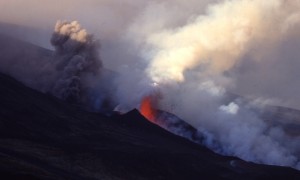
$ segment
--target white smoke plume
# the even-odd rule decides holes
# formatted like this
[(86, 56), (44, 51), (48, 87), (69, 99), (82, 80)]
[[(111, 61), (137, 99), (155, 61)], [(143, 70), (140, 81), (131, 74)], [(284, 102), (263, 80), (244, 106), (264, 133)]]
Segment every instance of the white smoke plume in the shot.
[(204, 66), (203, 71), (204, 74), (220, 74), (231, 69), (240, 60), (242, 55), (258, 43), (263, 43), (267, 41), (271, 43), (275, 41), (289, 31), (290, 27), (299, 22), (300, 15), (298, 11), (299, 9), (299, 4), (293, 5), (284, 1), (277, 0), (269, 1), (227, 1), (211, 6), (206, 15), (200, 15), (190, 22), (181, 27), (173, 29), (164, 29), (163, 31), (149, 35), (146, 40), (156, 51), (148, 69), (149, 74), (153, 80), (158, 82), (166, 80), (179, 81), (184, 81), (184, 72), (188, 69), (193, 69), (199, 66)]
[[(299, 53), (300, 35), (298, 31), (300, 23), (300, 0), (225, 0), (219, 1), (209, 0), (205, 1), (191, 0), (184, 1), (176, 0), (155, 0), (151, 1), (141, 0), (110, 0), (64, 1), (62, 7), (57, 7), (53, 1), (47, 0), (43, 3), (36, 0), (28, 0), (26, 4), (13, 0), (9, 3), (0, 0), (1, 22), (48, 28), (58, 19), (77, 19), (101, 39), (101, 57), (104, 67), (117, 71), (119, 75), (113, 80), (107, 74), (108, 80), (115, 83), (109, 91), (120, 110), (127, 111), (138, 106), (144, 96), (158, 91), (161, 95), (158, 104), (158, 108), (174, 113), (197, 129), (206, 136), (204, 143), (216, 151), (228, 155), (234, 155), (253, 162), (295, 167), (299, 169), (300, 145), (299, 136), (292, 136), (280, 126), (263, 119), (260, 109), (264, 109), (263, 101), (274, 102), (278, 105), (287, 105), (291, 107), (299, 108), (299, 71)], [(102, 75), (97, 75), (98, 68), (93, 69), (94, 65), (100, 66), (96, 48), (87, 32), (79, 27), (78, 23), (60, 23), (56, 25), (52, 43), (56, 49), (55, 59), (60, 63), (43, 63), (49, 60), (36, 63), (29, 67), (30, 71), (25, 73), (17, 70), (23, 64), (19, 61), (15, 67), (10, 64), (1, 69), (14, 72), (15, 76), (24, 81), (36, 82), (30, 78), (34, 74), (56, 74), (52, 77), (38, 76), (44, 80), (38, 80), (41, 84), (50, 78), (53, 85), (43, 89), (51, 89), (59, 97), (66, 98), (70, 95), (82, 98), (81, 91), (87, 92), (86, 100), (96, 108), (103, 106), (103, 99), (106, 99), (108, 90), (101, 89), (111, 84)], [(22, 6), (16, 15), (12, 16), (9, 10), (17, 4)], [(252, 97), (255, 101), (247, 101), (238, 96), (230, 95), (230, 92)], [(272, 121), (281, 122), (281, 117), (273, 117)], [(39, 17), (25, 12), (35, 12)], [(33, 38), (32, 42), (39, 41)]]

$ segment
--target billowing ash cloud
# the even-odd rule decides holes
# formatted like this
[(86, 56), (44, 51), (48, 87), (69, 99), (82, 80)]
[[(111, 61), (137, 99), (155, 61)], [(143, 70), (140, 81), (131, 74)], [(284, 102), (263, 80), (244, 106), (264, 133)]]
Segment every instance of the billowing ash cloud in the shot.
[(98, 53), (99, 47), (99, 43), (93, 39), (93, 38), (86, 30), (81, 28), (78, 22), (74, 21), (69, 23), (70, 22), (60, 22), (59, 20), (55, 26), (55, 30), (53, 36), (52, 34), (51, 43), (55, 48), (55, 54), (54, 58), (59, 61), (56, 67), (59, 74), (59, 79), (54, 83), (53, 93), (59, 97), (68, 101), (81, 102), (81, 97), (83, 94), (82, 84), (81, 80), (86, 73), (91, 73), (96, 75), (100, 69), (101, 65), (100, 57)]
[[(32, 14), (27, 15), (21, 9), (15, 17), (8, 10), (16, 1), (12, 0), (2, 12), (8, 15), (0, 17), (3, 22), (24, 23), (36, 27), (48, 27), (56, 18), (77, 19), (92, 30), (93, 34), (101, 39), (101, 57), (104, 67), (114, 70), (118, 75), (101, 68), (101, 62), (97, 53), (98, 43), (76, 22), (57, 22), (51, 42), (56, 50), (52, 60), (30, 58), (13, 63), (16, 58), (1, 62), (1, 70), (8, 72), (29, 85), (45, 92), (50, 91), (60, 98), (82, 102), (100, 111), (108, 101), (118, 104), (115, 108), (121, 111), (127, 111), (133, 108), (137, 108), (144, 97), (158, 93), (157, 108), (173, 113), (189, 123), (205, 136), (203, 143), (218, 152), (228, 155), (234, 155), (250, 161), (262, 163), (289, 166), (299, 168), (300, 149), (299, 136), (293, 136), (283, 128), (284, 121), (281, 116), (266, 120), (262, 112), (268, 103), (299, 108), (299, 71), (299, 53), (300, 35), (298, 31), (300, 24), (300, 0), (270, 0), (266, 1), (256, 0), (206, 1), (192, 0), (185, 1), (177, 0), (155, 0), (150, 2), (145, 0), (104, 0), (100, 1), (90, 0), (83, 2), (66, 0), (63, 7), (69, 7), (69, 11), (53, 5), (53, 1), (47, 0), (40, 3), (35, 0), (29, 0), (37, 6), (27, 6), (32, 12), (44, 10), (45, 16), (31, 18)], [(26, 62), (31, 62), (26, 70), (21, 68)], [(233, 93), (241, 94), (252, 99), (247, 100)], [(291, 124), (299, 125), (299, 121), (293, 120)], [(24, 21), (19, 22), (19, 14)], [(4, 6), (0, 0), (0, 8)]]
[(55, 26), (50, 42), (56, 50), (54, 52), (17, 40), (12, 37), (0, 36), (1, 40), (1, 63), (0, 67), (1, 71), (10, 75), (18, 79), (28, 86), (46, 93), (50, 93), (60, 98), (72, 103), (82, 104), (91, 110), (97, 110), (109, 108), (111, 103), (107, 103), (111, 89), (107, 87), (111, 80), (112, 73), (110, 73), (106, 70), (102, 69), (102, 62), (100, 58), (100, 43), (90, 34), (84, 29), (80, 25), (77, 21), (68, 22), (62, 21), (58, 21)]

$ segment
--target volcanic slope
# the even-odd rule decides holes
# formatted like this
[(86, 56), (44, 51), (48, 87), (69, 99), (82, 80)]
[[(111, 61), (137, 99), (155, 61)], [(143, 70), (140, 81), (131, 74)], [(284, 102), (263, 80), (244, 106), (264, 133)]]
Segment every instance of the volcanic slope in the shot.
[(261, 165), (246, 162), (236, 158), (218, 155), (204, 147), (172, 134), (149, 122), (135, 110), (123, 115), (116, 115), (109, 117), (100, 114), (87, 112), (77, 106), (71, 105), (57, 99), (50, 95), (40, 93), (25, 86), (8, 76), (0, 74), (0, 179), (126, 179), (130, 180), (139, 179), (232, 179), (300, 179), (300, 172), (290, 168)]

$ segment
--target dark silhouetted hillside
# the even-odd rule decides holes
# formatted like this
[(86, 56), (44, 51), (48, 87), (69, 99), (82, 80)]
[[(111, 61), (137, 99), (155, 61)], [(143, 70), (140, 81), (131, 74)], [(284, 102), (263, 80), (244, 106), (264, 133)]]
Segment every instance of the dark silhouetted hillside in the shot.
[(220, 156), (204, 147), (172, 134), (149, 122), (135, 110), (123, 115), (114, 115), (110, 117), (95, 113), (89, 113), (76, 106), (65, 103), (49, 95), (40, 93), (24, 86), (13, 79), (1, 74), (0, 79), (0, 171), (1, 179), (126, 179), (130, 180), (137, 179), (272, 179), (299, 179), (300, 175), (299, 171), (288, 168), (253, 164), (245, 162), (237, 158)]

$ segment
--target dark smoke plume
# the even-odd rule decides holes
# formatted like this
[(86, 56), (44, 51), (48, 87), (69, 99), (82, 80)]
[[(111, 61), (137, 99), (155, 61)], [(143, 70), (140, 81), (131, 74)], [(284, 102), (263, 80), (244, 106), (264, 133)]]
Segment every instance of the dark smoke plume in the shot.
[(88, 34), (86, 30), (81, 28), (77, 21), (69, 22), (64, 22), (58, 21), (55, 27), (55, 31), (52, 36), (51, 40), (51, 44), (55, 47), (55, 54), (54, 58), (59, 61), (56, 68), (60, 75), (59, 79), (55, 82), (53, 90), (52, 89), (53, 94), (60, 98), (64, 99), (71, 102), (80, 102), (83, 92), (81, 79), (85, 74), (90, 73), (96, 75), (99, 71), (102, 66), (98, 50), (100, 45), (99, 42), (94, 40), (92, 35)]

